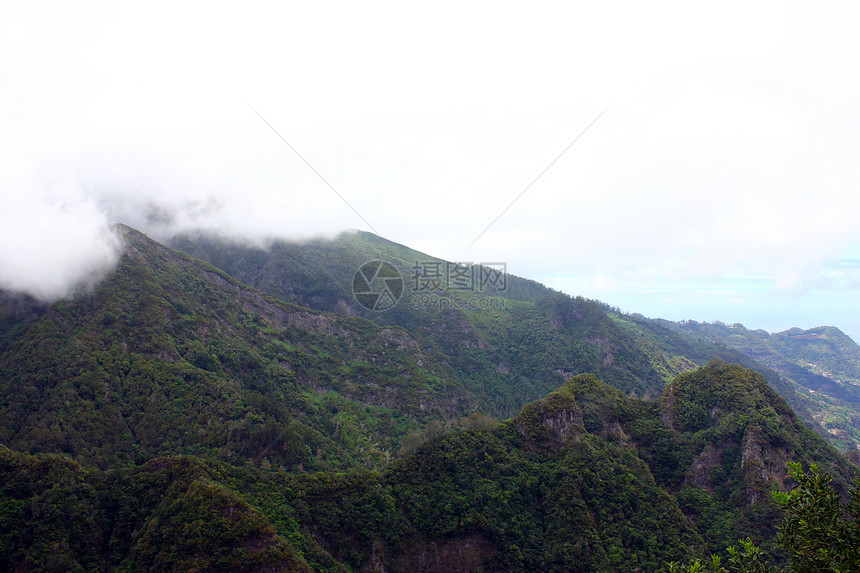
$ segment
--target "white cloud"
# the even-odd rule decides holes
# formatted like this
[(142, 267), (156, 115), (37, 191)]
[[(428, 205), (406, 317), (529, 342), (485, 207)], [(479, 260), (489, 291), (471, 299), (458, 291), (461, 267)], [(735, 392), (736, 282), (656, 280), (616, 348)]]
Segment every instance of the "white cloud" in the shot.
[[(762, 278), (802, 295), (828, 284), (853, 289), (851, 280), (822, 279), (823, 262), (860, 243), (857, 150), (860, 45), (854, 28), (858, 7), (846, 1), (807, 8), (802, 4), (726, 2), (707, 6), (681, 2), (548, 3), (528, 8), (507, 3), (439, 3), (422, 7), (397, 3), (249, 3), (240, 8), (192, 3), (49, 5), (7, 2), (0, 13), (0, 152), (13, 164), (6, 180), (28, 183), (2, 187), (3, 199), (19, 216), (42, 222), (3, 229), (2, 257), (11, 261), (18, 242), (38, 244), (31, 234), (53, 239), (73, 233), (95, 249), (91, 269), (111, 245), (97, 241), (109, 220), (122, 220), (163, 239), (176, 230), (201, 227), (260, 241), (268, 236), (307, 237), (365, 225), (250, 109), (255, 107), (380, 233), (396, 241), (456, 260), (506, 261), (518, 275), (583, 277), (608, 297), (629, 280), (687, 281)], [(610, 111), (467, 252), (466, 247), (601, 110), (611, 104)], [(75, 180), (62, 200), (39, 181)], [(58, 282), (79, 280), (58, 272)], [(22, 268), (15, 276), (41, 276)]]
[(104, 213), (91, 198), (79, 192), (68, 182), (51, 183), (46, 181), (36, 187), (29, 181), (14, 181), (8, 178), (0, 178), (0, 278), (0, 288), (26, 292), (44, 300), (55, 300), (69, 295), (78, 290), (93, 287), (112, 269), (118, 259), (120, 242), (110, 229)]

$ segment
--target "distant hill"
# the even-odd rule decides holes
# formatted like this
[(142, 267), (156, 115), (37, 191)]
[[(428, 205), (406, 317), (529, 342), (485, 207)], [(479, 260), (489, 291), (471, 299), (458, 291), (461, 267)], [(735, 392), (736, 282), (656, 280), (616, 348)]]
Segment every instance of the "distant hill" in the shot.
[(273, 242), (267, 249), (222, 241), (203, 235), (175, 237), (170, 245), (219, 267), (233, 277), (272, 296), (323, 311), (363, 316), (379, 324), (400, 326), (408, 330), (426, 350), (453, 366), (455, 375), (468, 381), (481, 403), (493, 415), (513, 415), (527, 402), (548, 394), (572, 374), (592, 372), (627, 394), (655, 398), (673, 376), (723, 354), (728, 359), (749, 359), (722, 346), (703, 341), (692, 341), (686, 336), (662, 327), (659, 334), (647, 340), (629, 329), (608, 305), (579, 297), (571, 297), (530, 280), (508, 274), (505, 289), (489, 287), (480, 293), (441, 287), (430, 292), (430, 296), (492, 299), (496, 304), (484, 309), (467, 305), (442, 309), (409, 304), (415, 294), (407, 284), (401, 303), (382, 313), (364, 310), (351, 291), (353, 277), (361, 265), (376, 258), (395, 265), (408, 284), (428, 264), (446, 262), (365, 232), (343, 233), (335, 239), (301, 243)]
[(749, 330), (740, 325), (688, 322), (668, 324), (670, 328), (702, 339), (734, 348), (775, 370), (790, 384), (795, 387), (798, 398), (809, 415), (826, 430), (830, 441), (843, 449), (856, 449), (856, 443), (860, 442), (860, 346), (836, 327), (825, 326), (804, 330), (794, 328), (783, 332), (770, 334), (762, 330)]

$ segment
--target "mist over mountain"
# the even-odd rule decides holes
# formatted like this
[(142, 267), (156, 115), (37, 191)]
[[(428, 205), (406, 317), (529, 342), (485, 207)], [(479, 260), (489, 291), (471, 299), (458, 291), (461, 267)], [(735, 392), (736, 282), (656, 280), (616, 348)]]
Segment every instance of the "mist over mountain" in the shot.
[[(121, 239), (113, 231), (98, 206), (93, 200), (79, 194), (73, 197), (55, 196), (35, 186), (27, 185), (16, 188), (15, 193), (1, 199), (3, 207), (0, 214), (0, 288), (25, 293), (45, 301), (53, 301), (69, 296), (80, 290), (90, 290), (115, 268), (121, 249)], [(0, 179), (0, 186), (9, 183)]]

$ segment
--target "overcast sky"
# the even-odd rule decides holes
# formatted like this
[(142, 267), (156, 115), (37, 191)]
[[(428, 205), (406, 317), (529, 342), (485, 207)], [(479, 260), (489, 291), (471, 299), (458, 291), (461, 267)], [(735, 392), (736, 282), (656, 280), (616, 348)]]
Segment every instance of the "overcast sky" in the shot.
[[(490, 2), (376, 3), (285, 2), (271, 3), (51, 2), (3, 0), (0, 4), (0, 285), (49, 298), (64, 296), (74, 284), (95, 282), (113, 267), (117, 245), (108, 223), (122, 221), (164, 240), (177, 231), (201, 228), (252, 241), (330, 235), (349, 228), (366, 229), (428, 253), (454, 261), (507, 262), (509, 272), (647, 316), (735, 323), (771, 331), (833, 323), (860, 341), (860, 161), (860, 2)], [(602, 111), (607, 111), (523, 194), (527, 187)], [(337, 192), (329, 187), (266, 123), (270, 124)]]

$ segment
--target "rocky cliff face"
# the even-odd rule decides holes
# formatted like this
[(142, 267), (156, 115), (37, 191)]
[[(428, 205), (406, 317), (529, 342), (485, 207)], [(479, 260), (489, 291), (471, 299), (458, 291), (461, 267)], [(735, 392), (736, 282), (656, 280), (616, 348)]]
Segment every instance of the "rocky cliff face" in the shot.
[(734, 501), (748, 507), (770, 504), (770, 489), (787, 489), (786, 474), (788, 461), (818, 462), (840, 477), (844, 485), (850, 481), (851, 465), (802, 423), (782, 398), (776, 394), (761, 375), (736, 365), (715, 361), (706, 367), (678, 377), (666, 389), (660, 401), (660, 420), (673, 433), (681, 451), (686, 451), (689, 461), (683, 483), (684, 487), (700, 488), (712, 495), (723, 495), (727, 483), (734, 496)]
[(417, 538), (409, 542), (409, 551), (396, 555), (385, 555), (384, 550), (377, 544), (368, 560), (359, 570), (363, 573), (468, 573), (480, 570), (487, 559), (497, 551), (496, 545), (481, 533), (454, 537), (450, 539), (438, 540)]

